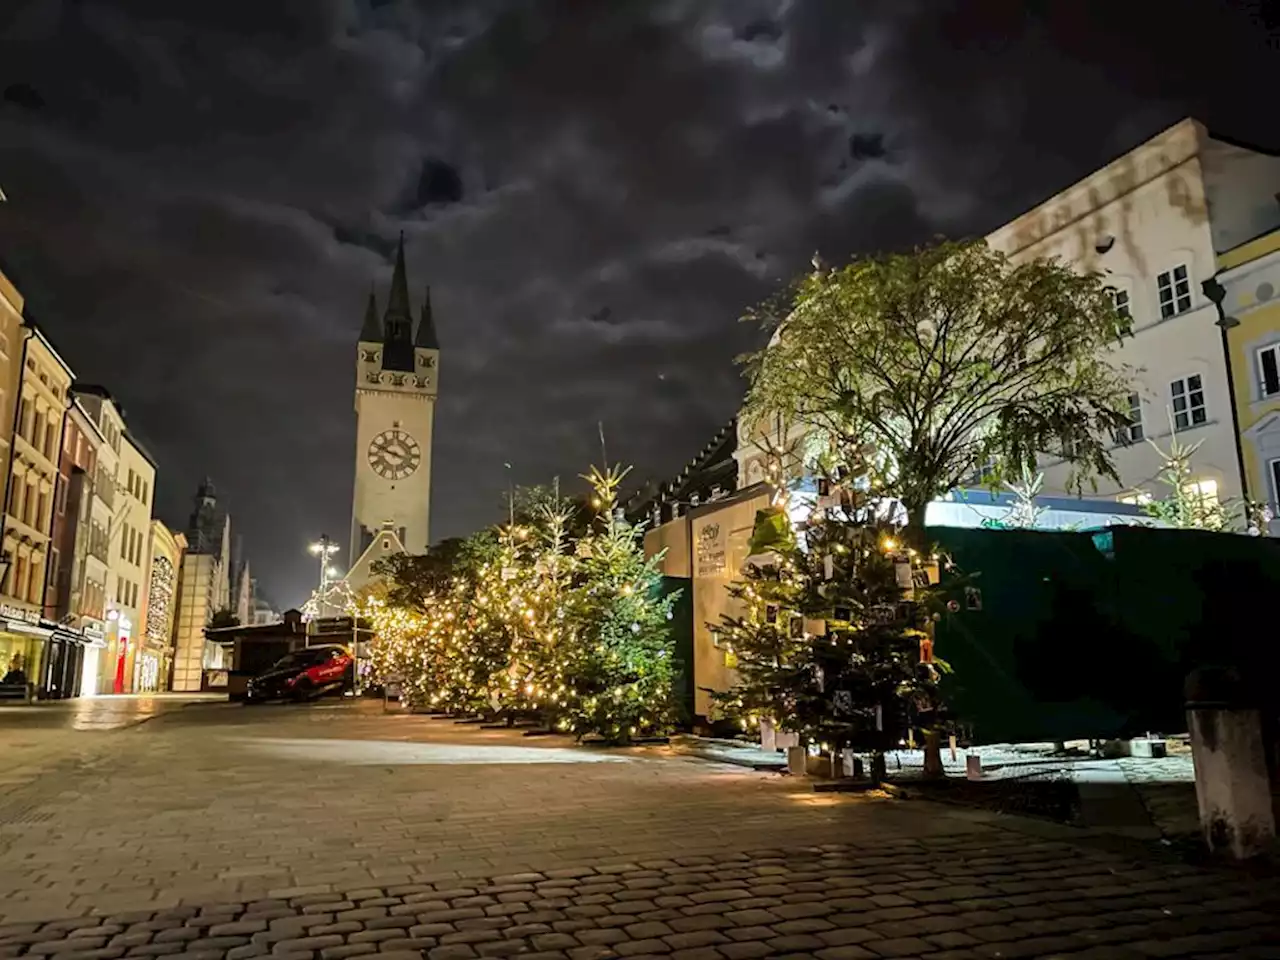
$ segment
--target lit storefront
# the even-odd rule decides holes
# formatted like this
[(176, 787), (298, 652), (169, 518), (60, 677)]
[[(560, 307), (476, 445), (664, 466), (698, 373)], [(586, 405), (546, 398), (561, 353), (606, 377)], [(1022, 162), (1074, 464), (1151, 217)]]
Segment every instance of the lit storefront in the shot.
[(131, 663), (136, 653), (131, 620), (119, 611), (110, 609), (107, 614), (107, 623), (104, 649), (99, 656), (99, 664), (97, 692), (101, 694), (124, 694), (127, 690), (127, 680), (131, 675)]
[(6, 604), (0, 606), (0, 670), (6, 683), (24, 683), (29, 686), (33, 697), (41, 700), (70, 698), (81, 695), (88, 669), (95, 669), (87, 652), (94, 649), (93, 639), (81, 630), (74, 630), (38, 616), (35, 612)]
[(6, 684), (25, 683), (33, 687), (38, 684), (44, 657), (46, 641), (53, 631), (42, 628), (37, 613), (3, 603), (0, 607), (0, 673)]
[(82, 656), (80, 697), (93, 697), (104, 691), (99, 687), (101, 666), (107, 645), (104, 624), (100, 621), (88, 617), (82, 619), (81, 631), (84, 638), (84, 648)]

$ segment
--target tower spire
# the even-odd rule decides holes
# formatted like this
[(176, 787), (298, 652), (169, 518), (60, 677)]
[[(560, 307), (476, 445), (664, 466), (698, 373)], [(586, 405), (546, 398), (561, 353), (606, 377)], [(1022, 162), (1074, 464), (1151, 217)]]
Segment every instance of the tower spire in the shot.
[(382, 369), (412, 374), (416, 368), (413, 344), (413, 323), (409, 298), (405, 262), (404, 234), (401, 232), (387, 307), (383, 322), (383, 336)]
[(404, 235), (402, 230), (400, 234), (396, 259), (386, 312), (384, 318), (387, 340), (399, 339), (398, 334), (402, 334), (405, 340), (409, 340), (412, 321), (408, 290), (405, 257)]
[(359, 337), (360, 342), (366, 342), (381, 343), (383, 336), (382, 325), (378, 317), (374, 285), (371, 283), (365, 314)]
[(439, 346), (438, 336), (434, 325), (430, 286), (426, 286), (424, 294), (424, 298), (415, 340), (415, 346), (431, 349), (438, 350)]

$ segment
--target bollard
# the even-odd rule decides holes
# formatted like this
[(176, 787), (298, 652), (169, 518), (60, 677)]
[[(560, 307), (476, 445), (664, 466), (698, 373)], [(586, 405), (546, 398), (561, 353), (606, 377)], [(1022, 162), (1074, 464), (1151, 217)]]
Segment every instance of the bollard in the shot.
[(1243, 860), (1265, 853), (1271, 848), (1276, 833), (1260, 712), (1247, 706), (1243, 683), (1234, 669), (1200, 668), (1189, 676), (1186, 685), (1188, 720), (1195, 771), (1196, 792), (1202, 831), (1210, 851)]
[(803, 776), (807, 775), (808, 769), (808, 750), (803, 746), (791, 746), (787, 748), (788, 768), (788, 772), (793, 775), (799, 776)]

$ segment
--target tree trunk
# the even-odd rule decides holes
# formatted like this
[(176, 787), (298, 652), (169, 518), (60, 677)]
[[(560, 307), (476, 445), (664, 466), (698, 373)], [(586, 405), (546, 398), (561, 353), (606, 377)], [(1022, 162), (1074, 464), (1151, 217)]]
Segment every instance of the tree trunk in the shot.
[[(927, 503), (909, 503), (904, 501), (903, 505), (907, 512), (907, 525), (902, 532), (903, 543), (921, 553), (926, 553), (930, 547), (926, 541), (925, 518)], [(946, 776), (942, 760), (940, 731), (935, 728), (924, 731), (923, 753), (924, 757), (923, 774), (926, 779), (940, 779)], [(932, 640), (933, 627), (930, 623), (926, 628)]]
[(941, 750), (941, 739), (940, 732), (934, 729), (924, 731), (924, 763), (923, 776), (927, 779), (941, 779), (945, 777), (945, 769), (943, 765)]

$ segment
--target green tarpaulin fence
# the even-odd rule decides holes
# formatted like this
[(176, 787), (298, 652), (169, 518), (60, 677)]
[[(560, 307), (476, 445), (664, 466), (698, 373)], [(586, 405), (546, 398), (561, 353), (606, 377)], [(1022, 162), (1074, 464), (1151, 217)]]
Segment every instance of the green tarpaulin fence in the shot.
[(930, 539), (955, 561), (958, 571), (977, 576), (959, 611), (945, 615), (937, 630), (936, 653), (955, 668), (943, 685), (951, 712), (979, 742), (1124, 737), (1151, 731), (1170, 733), (1185, 730), (1183, 683), (1190, 669), (1206, 664), (1235, 666), (1253, 683), (1259, 704), (1277, 699), (1272, 690), (1280, 663), (1280, 642), (1271, 612), (1280, 601), (1280, 545), (1268, 538), (1132, 527), (1115, 527), (1087, 533), (1045, 532), (938, 527), (929, 529)]

